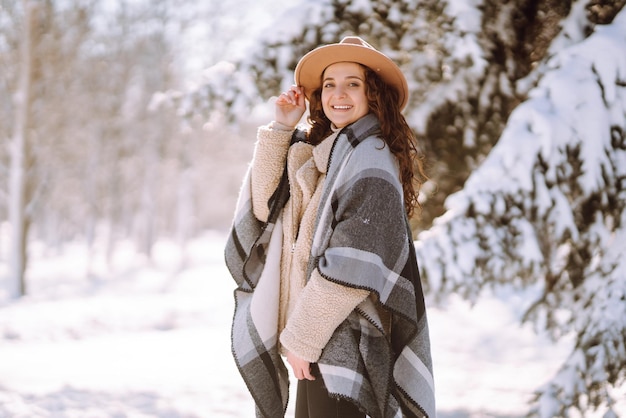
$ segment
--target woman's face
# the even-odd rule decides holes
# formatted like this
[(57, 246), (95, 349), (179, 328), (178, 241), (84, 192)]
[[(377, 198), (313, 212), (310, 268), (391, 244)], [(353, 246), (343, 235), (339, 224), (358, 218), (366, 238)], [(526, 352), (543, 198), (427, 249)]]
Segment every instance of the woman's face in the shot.
[(321, 98), (323, 110), (327, 118), (338, 128), (342, 128), (354, 122), (369, 113), (369, 107), (366, 95), (365, 73), (363, 68), (359, 64), (351, 62), (339, 62), (331, 65), (325, 69), (322, 78), (322, 89)]

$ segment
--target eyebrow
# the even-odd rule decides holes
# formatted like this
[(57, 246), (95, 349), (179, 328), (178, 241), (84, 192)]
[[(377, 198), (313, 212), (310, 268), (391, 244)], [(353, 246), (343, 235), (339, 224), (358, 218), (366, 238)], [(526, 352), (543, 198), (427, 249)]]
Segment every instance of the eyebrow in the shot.
[[(363, 79), (358, 76), (348, 76), (344, 78), (347, 79), (356, 79), (360, 81), (364, 81)], [(336, 78), (332, 77), (327, 77), (323, 79), (323, 82), (330, 80), (334, 80)]]

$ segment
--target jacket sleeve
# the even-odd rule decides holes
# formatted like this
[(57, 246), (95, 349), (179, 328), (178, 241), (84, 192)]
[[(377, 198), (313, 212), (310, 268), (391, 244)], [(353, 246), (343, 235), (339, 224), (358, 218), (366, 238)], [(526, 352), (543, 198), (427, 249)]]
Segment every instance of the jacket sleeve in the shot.
[(315, 362), (319, 359), (324, 348), (335, 330), (359, 304), (369, 296), (371, 291), (344, 286), (325, 279), (316, 268), (312, 273), (311, 278), (303, 290), (290, 317), (280, 337), (280, 341), (284, 348), (309, 362)]
[(274, 122), (269, 125), (260, 127), (257, 132), (257, 141), (252, 162), (251, 173), (251, 189), (253, 212), (255, 216), (259, 221), (266, 222), (269, 215), (269, 207), (268, 202), (279, 184), (285, 165), (288, 150), (291, 138), (294, 130)]

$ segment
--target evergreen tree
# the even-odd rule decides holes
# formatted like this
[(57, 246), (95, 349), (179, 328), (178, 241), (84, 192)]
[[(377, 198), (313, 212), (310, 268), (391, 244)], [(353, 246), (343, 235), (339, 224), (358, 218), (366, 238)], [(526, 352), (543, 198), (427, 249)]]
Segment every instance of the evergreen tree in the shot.
[(626, 11), (622, 11), (611, 25), (596, 28), (593, 34), (584, 40), (561, 50), (547, 61), (538, 85), (529, 92), (529, 98), (514, 110), (499, 141), (478, 169), (472, 173), (462, 190), (446, 199), (446, 212), (429, 231), (423, 232), (416, 243), (425, 278), (433, 294), (461, 293), (470, 300), (477, 301), (482, 290), (512, 286), (520, 292), (535, 289), (537, 293), (527, 304), (523, 320), (534, 322), (538, 328), (544, 328), (556, 338), (570, 334), (575, 334), (575, 348), (554, 378), (539, 390), (535, 412), (538, 417), (567, 416), (569, 408), (574, 407), (583, 412), (603, 406), (609, 409), (612, 403), (611, 387), (622, 385), (626, 379), (626, 253), (626, 56), (618, 51), (626, 51)]

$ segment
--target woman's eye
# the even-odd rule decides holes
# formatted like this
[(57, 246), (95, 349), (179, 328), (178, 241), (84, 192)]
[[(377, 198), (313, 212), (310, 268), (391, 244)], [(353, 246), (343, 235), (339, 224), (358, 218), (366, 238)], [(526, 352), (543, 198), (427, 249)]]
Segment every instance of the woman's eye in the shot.
[(330, 88), (334, 87), (334, 84), (332, 83), (327, 83), (322, 86), (325, 88)]

